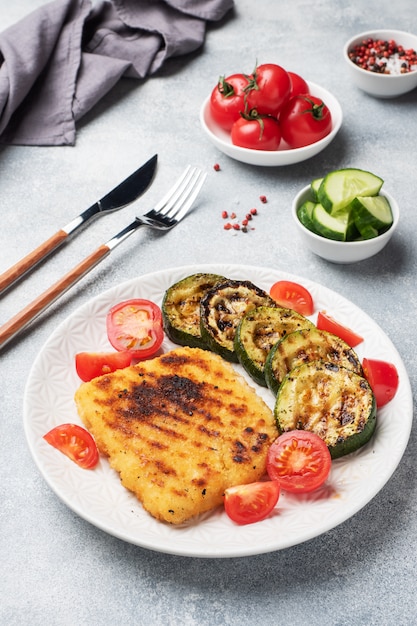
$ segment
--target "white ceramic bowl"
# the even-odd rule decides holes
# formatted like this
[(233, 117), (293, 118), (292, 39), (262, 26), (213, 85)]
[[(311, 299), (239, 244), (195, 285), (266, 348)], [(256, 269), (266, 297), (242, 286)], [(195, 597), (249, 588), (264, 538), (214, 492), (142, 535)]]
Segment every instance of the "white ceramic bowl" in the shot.
[(417, 35), (402, 31), (385, 29), (363, 32), (353, 37), (345, 44), (343, 52), (344, 56), (350, 76), (354, 83), (362, 90), (375, 97), (382, 98), (394, 98), (410, 91), (417, 87), (417, 70), (408, 73), (396, 75), (392, 74), (381, 74), (359, 68), (348, 56), (349, 51), (364, 40), (369, 38), (389, 40), (392, 39), (405, 48), (417, 50)]
[(311, 195), (310, 186), (307, 186), (298, 193), (293, 202), (292, 207), (292, 215), (302, 240), (307, 247), (315, 254), (331, 262), (341, 264), (346, 264), (358, 262), (374, 256), (382, 250), (391, 238), (399, 222), (399, 208), (397, 203), (391, 195), (383, 190), (380, 191), (380, 195), (385, 196), (390, 204), (393, 216), (393, 223), (389, 230), (375, 238), (361, 241), (349, 242), (345, 242), (328, 239), (314, 233), (306, 228), (300, 221), (297, 214), (298, 208), (307, 200), (311, 199)]
[(343, 117), (342, 110), (338, 101), (331, 93), (314, 83), (308, 82), (310, 93), (322, 99), (331, 112), (332, 120), (332, 130), (327, 136), (317, 142), (306, 147), (291, 149), (284, 143), (276, 151), (254, 150), (233, 145), (229, 133), (218, 126), (212, 118), (210, 112), (210, 95), (204, 102), (200, 110), (200, 121), (203, 129), (208, 137), (217, 148), (228, 156), (244, 163), (261, 166), (282, 166), (294, 164), (311, 158), (327, 147), (339, 131)]

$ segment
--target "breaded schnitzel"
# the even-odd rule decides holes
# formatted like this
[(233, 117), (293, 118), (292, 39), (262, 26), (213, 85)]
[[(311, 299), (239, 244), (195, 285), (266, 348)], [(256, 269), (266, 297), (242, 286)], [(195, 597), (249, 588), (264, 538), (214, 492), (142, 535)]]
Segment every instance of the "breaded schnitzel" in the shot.
[(95, 439), (100, 451), (109, 457), (110, 464), (120, 475), (122, 484), (136, 495), (148, 512), (159, 520), (179, 524), (222, 503), (224, 491), (227, 487), (259, 480), (265, 473), (266, 457), (270, 444), (278, 435), (272, 411), (233, 367), (216, 354), (197, 348), (182, 347), (158, 357), (95, 379), (80, 386), (74, 396), (80, 417)]

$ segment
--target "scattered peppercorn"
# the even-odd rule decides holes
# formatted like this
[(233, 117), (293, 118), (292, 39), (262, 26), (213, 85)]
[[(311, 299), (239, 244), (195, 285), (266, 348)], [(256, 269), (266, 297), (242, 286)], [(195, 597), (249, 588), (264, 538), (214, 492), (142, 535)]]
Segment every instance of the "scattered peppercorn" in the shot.
[(232, 228), (232, 224), (228, 222), (228, 223), (225, 224), (224, 227), (225, 230), (230, 230)]
[(227, 219), (228, 217), (228, 212), (224, 210), (222, 213), (222, 218)]
[(214, 170), (216, 171), (220, 171), (220, 165), (217, 163), (215, 163), (213, 167)]
[(230, 215), (231, 220), (232, 219), (235, 219), (236, 217), (236, 213), (232, 212)]
[(256, 208), (252, 208), (250, 211), (251, 214), (253, 215), (257, 215), (257, 210)]
[(260, 197), (260, 201), (265, 204), (266, 202), (267, 204), (267, 197), (265, 195), (261, 195)]
[(239, 223), (235, 223), (234, 222), (233, 227), (235, 230), (240, 230), (240, 226)]

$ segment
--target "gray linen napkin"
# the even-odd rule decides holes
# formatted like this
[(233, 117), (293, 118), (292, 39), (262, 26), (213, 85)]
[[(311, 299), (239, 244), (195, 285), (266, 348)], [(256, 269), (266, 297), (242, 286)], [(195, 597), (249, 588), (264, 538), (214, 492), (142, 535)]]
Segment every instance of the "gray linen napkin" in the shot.
[(90, 0), (56, 0), (41, 7), (0, 34), (0, 143), (22, 145), (74, 145), (76, 134), (75, 123), (88, 111), (123, 77), (144, 78), (156, 72), (168, 58), (186, 54), (198, 49), (204, 42), (207, 21), (218, 21), (233, 7), (233, 0), (127, 0), (102, 0), (93, 4)]

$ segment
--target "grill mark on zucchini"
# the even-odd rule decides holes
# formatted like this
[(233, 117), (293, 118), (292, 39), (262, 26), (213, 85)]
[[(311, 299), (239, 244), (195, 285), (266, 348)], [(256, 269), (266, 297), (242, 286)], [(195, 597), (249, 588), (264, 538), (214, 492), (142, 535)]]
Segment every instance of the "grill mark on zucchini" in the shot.
[(314, 327), (313, 323), (307, 318), (291, 309), (280, 307), (261, 306), (249, 312), (241, 319), (235, 335), (234, 348), (240, 363), (255, 381), (262, 386), (267, 386), (264, 372), (265, 364), (268, 354), (274, 345), (287, 334), (299, 329)]
[(185, 346), (196, 347), (207, 349), (207, 346), (201, 336), (200, 323), (200, 305), (201, 299), (209, 289), (219, 282), (225, 280), (224, 276), (208, 273), (196, 273), (185, 278), (172, 285), (165, 292), (161, 309), (162, 310), (164, 329), (166, 334), (174, 343)]
[(234, 338), (239, 322), (247, 312), (262, 305), (276, 307), (275, 301), (264, 291), (249, 281), (225, 280), (208, 291), (201, 300), (200, 307), (200, 313), (201, 335), (207, 346), (214, 352), (218, 353), (225, 359), (232, 362), (239, 362), (234, 346)]
[(295, 331), (286, 335), (273, 346), (267, 357), (264, 370), (265, 378), (268, 388), (276, 395), (283, 379), (292, 369), (306, 363), (318, 360), (332, 362), (352, 370), (358, 374), (363, 375), (362, 367), (359, 359), (354, 350), (346, 343), (338, 337), (332, 334), (314, 327)]
[(330, 362), (313, 361), (292, 369), (285, 377), (278, 391), (274, 412), (280, 432), (296, 429), (302, 429), (314, 432), (324, 440), (329, 449), (332, 458), (337, 458), (353, 452), (367, 443), (373, 435), (376, 425), (376, 405), (374, 396), (366, 379), (351, 370)]

